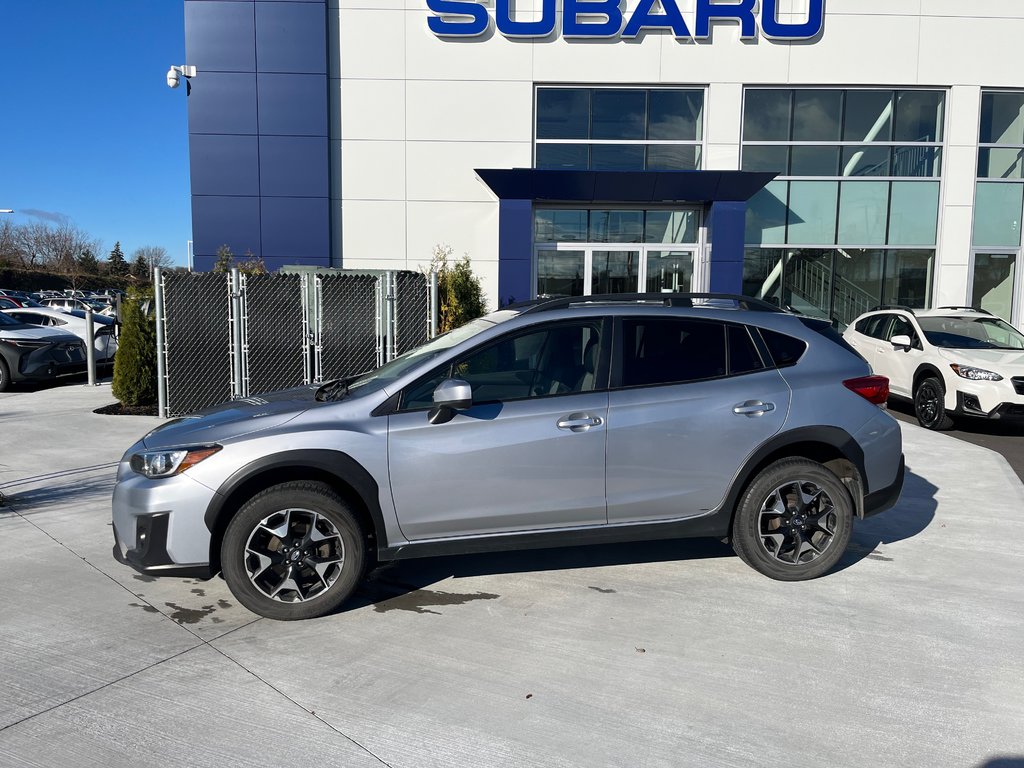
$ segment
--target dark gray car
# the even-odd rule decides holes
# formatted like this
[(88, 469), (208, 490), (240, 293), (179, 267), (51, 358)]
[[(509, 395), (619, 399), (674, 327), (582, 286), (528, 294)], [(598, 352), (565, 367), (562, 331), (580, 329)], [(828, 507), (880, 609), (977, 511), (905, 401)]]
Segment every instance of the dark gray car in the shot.
[(113, 500), (116, 557), (145, 573), (210, 577), (220, 571), (242, 605), (277, 620), (309, 618), (334, 610), (351, 595), (371, 562), (431, 555), (696, 536), (729, 539), (740, 558), (765, 575), (786, 581), (814, 578), (833, 568), (847, 546), (854, 520), (886, 510), (898, 500), (904, 473), (900, 430), (883, 408), (889, 388), (828, 324), (775, 309), (751, 299), (690, 294), (543, 300), (495, 312), (413, 350), (367, 376), (229, 403), (159, 427), (129, 449), (121, 463)]

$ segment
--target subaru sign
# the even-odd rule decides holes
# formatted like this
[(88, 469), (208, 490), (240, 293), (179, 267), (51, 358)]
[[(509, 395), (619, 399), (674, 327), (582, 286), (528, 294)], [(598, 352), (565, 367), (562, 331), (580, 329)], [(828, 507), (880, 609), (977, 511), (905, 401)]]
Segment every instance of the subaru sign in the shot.
[[(824, 0), (810, 0), (806, 22), (792, 23), (779, 21), (779, 0), (760, 0), (760, 12), (758, 0), (742, 0), (727, 3), (710, 0), (696, 0), (696, 8), (691, 27), (683, 16), (675, 0), (639, 0), (633, 13), (622, 13), (620, 0), (561, 0), (562, 12), (561, 36), (573, 39), (631, 39), (646, 31), (668, 31), (677, 39), (708, 40), (713, 22), (723, 21), (738, 24), (744, 40), (757, 39), (759, 32), (768, 39), (784, 41), (808, 40), (817, 37), (824, 29)], [(436, 36), (466, 38), (484, 35), (492, 28), (492, 16), (481, 0), (426, 0), (427, 7), (435, 14), (428, 18), (429, 28)], [(557, 32), (559, 0), (542, 0), (540, 19), (526, 21), (515, 18), (514, 0), (495, 0), (493, 23), (499, 33), (510, 38), (545, 38)]]

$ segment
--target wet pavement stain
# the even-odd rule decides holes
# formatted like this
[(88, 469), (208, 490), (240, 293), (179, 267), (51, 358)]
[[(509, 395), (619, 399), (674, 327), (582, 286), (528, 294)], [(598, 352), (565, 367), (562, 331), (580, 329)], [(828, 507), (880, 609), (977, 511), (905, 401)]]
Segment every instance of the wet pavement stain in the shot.
[(205, 594), (205, 590), (196, 588), (191, 590), (190, 589), (191, 593), (201, 597), (205, 597), (206, 593)]
[(143, 609), (146, 613), (159, 613), (158, 609), (150, 605), (146, 604), (133, 603), (129, 603), (129, 607), (135, 607)]
[(154, 582), (156, 578), (145, 575), (133, 574), (132, 578), (147, 583)]
[(402, 610), (422, 614), (428, 614), (442, 615), (440, 611), (428, 610), (432, 607), (459, 605), (478, 600), (492, 600), (501, 597), (496, 594), (480, 592), (468, 594), (426, 590), (420, 589), (387, 599), (374, 605), (375, 612), (381, 613), (393, 610)]
[(223, 609), (229, 608), (231, 607), (231, 603), (224, 599), (218, 599), (218, 606)]
[(173, 611), (170, 615), (170, 618), (182, 624), (194, 624), (212, 613), (216, 610), (214, 606), (210, 605), (195, 609), (184, 608), (173, 603), (168, 602), (164, 604)]
[(608, 588), (606, 589), (594, 586), (588, 586), (588, 589), (595, 591), (602, 594), (612, 594), (616, 593), (616, 589)]

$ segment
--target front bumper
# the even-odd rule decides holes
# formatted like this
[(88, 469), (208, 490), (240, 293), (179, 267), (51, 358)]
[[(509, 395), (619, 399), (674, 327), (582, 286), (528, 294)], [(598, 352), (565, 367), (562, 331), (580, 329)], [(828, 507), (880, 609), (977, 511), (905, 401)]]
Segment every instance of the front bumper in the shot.
[(994, 420), (999, 419), (1017, 419), (1024, 420), (1024, 403), (1010, 402), (1001, 402), (991, 408), (986, 409), (986, 404), (982, 402), (980, 398), (974, 394), (957, 391), (957, 401), (954, 415), (967, 416)]
[(154, 576), (172, 576), (186, 578), (210, 579), (214, 575), (208, 563), (186, 564), (177, 564), (172, 561), (167, 551), (167, 537), (169, 513), (136, 517), (136, 539), (134, 548), (129, 549), (125, 547), (115, 525), (114, 530), (115, 541), (112, 554), (118, 562), (127, 565), (144, 574)]

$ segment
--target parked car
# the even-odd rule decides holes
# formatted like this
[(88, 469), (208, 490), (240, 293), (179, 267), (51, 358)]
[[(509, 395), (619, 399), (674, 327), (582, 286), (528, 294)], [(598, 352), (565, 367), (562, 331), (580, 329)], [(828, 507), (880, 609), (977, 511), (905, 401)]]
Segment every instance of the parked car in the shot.
[(593, 297), (540, 301), (501, 310), (426, 343), (373, 372), (332, 383), (232, 402), (160, 426), (128, 449), (120, 464), (113, 497), (114, 557), (145, 573), (202, 576), (222, 572), (235, 598), (255, 613), (282, 620), (309, 618), (335, 609), (353, 593), (367, 563), (431, 555), (693, 536), (727, 538), (743, 561), (775, 580), (804, 580), (825, 574), (846, 550), (854, 520), (881, 512), (896, 503), (905, 475), (899, 426), (883, 408), (889, 387), (828, 323), (784, 312), (766, 303), (744, 298), (653, 294), (641, 297)]
[[(84, 341), (88, 340), (87, 324), (84, 318), (84, 312), (79, 310), (63, 311), (48, 307), (8, 308), (4, 313), (20, 322), (34, 326), (57, 328), (70, 332)], [(97, 365), (112, 365), (117, 348), (117, 342), (114, 331), (115, 326), (114, 319), (94, 314), (94, 327), (93, 340)]]
[(45, 306), (57, 309), (78, 309), (85, 310), (90, 307), (95, 313), (109, 316), (113, 315), (114, 311), (113, 307), (102, 303), (74, 297), (51, 297), (41, 299), (40, 303)]
[(967, 307), (945, 307), (933, 310), (915, 310), (905, 307), (890, 306), (877, 308), (855, 319), (843, 335), (869, 361), (876, 372), (890, 378), (892, 395), (913, 403), (918, 422), (927, 429), (940, 430), (952, 427), (954, 416), (994, 419), (1024, 416), (1024, 335), (1003, 320), (983, 310)]
[(43, 305), (25, 296), (7, 295), (0, 295), (0, 310), (21, 307), (38, 307)]
[(43, 328), (22, 323), (4, 312), (0, 312), (0, 391), (5, 391), (12, 382), (31, 380), (45, 380), (84, 372), (86, 368), (85, 343), (73, 334), (58, 328)]

